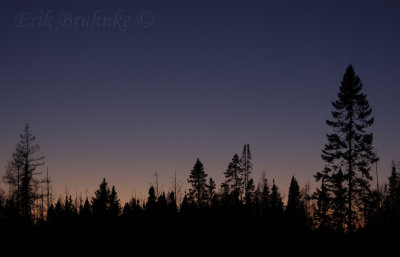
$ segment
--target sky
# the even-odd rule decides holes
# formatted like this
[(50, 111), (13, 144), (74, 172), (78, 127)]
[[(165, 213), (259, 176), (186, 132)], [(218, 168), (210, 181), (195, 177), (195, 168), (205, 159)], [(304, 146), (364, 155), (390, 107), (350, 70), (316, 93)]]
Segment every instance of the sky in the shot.
[(9, 160), (25, 124), (29, 123), (46, 158), (46, 165), (39, 169), (44, 172), (48, 167), (55, 191), (61, 196), (66, 190), (73, 195), (91, 196), (103, 178), (116, 188), (123, 203), (133, 196), (144, 199), (157, 171), (161, 190), (168, 191), (175, 171), (180, 182), (186, 182), (197, 157), (204, 163), (206, 173), (220, 184), (227, 165), (235, 153), (241, 153), (244, 144), (249, 143), (253, 158), (253, 177), (257, 182), (264, 171), (269, 181), (275, 180), (283, 195), (287, 195), (290, 178), (294, 175), (302, 186), (309, 181), (315, 187), (313, 175), (325, 166), (320, 157), (329, 130), (324, 121), (331, 118), (332, 102), (336, 99), (342, 77), (348, 64), (352, 64), (362, 81), (375, 118), (375, 124), (371, 129), (380, 161), (378, 167), (380, 181), (385, 182), (390, 172), (391, 160), (400, 160), (399, 74), (400, 66), (400, 1), (133, 1), (15, 1), (5, 0), (0, 2), (0, 118), (0, 172), (4, 174), (4, 165)]

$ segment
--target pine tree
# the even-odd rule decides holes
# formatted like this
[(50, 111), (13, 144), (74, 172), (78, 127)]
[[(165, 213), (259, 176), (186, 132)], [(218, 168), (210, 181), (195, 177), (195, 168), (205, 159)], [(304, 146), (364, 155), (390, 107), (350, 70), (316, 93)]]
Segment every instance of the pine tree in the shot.
[(131, 217), (138, 216), (141, 214), (142, 210), (139, 200), (137, 200), (134, 198), (132, 198), (129, 202), (124, 205), (123, 212), (123, 216), (127, 217)]
[(289, 188), (288, 200), (286, 208), (286, 214), (291, 218), (296, 216), (299, 215), (299, 212), (303, 211), (303, 205), (301, 201), (301, 197), (300, 190), (298, 183), (294, 176), (292, 176), (291, 182)]
[(129, 217), (131, 214), (131, 207), (129, 202), (126, 202), (123, 207), (122, 212), (122, 216), (125, 217)]
[(192, 202), (193, 202), (199, 207), (204, 206), (205, 203), (207, 199), (207, 188), (206, 179), (207, 175), (204, 170), (204, 167), (198, 157), (192, 170), (191, 171), (188, 181), (192, 186), (192, 187), (189, 191), (189, 195)]
[(50, 224), (54, 222), (55, 210), (53, 204), (51, 204), (48, 208), (47, 213), (47, 217), (46, 219), (49, 224), (50, 222)]
[(26, 125), (22, 134), (20, 134), (20, 139), (12, 156), (12, 158), (8, 163), (5, 176), (3, 178), (5, 182), (9, 184), (14, 192), (13, 192), (18, 211), (22, 218), (26, 220), (32, 220), (32, 209), (35, 201), (38, 197), (36, 190), (40, 182), (36, 177), (41, 174), (37, 169), (44, 164), (44, 156), (35, 156), (40, 149), (40, 146), (35, 143), (36, 137), (33, 135), (28, 123)]
[(390, 213), (391, 216), (394, 217), (398, 216), (400, 213), (400, 197), (399, 193), (400, 185), (400, 178), (399, 173), (397, 173), (396, 165), (393, 161), (392, 164), (391, 174), (389, 178), (388, 189), (388, 193), (386, 203), (386, 208), (389, 209)]
[(271, 214), (272, 214), (274, 218), (280, 217), (283, 213), (283, 203), (281, 194), (279, 193), (279, 189), (276, 185), (274, 179), (273, 181), (273, 185), (271, 191)]
[(184, 215), (190, 214), (191, 210), (192, 209), (187, 196), (185, 192), (179, 211), (179, 214)]
[(230, 193), (233, 198), (238, 200), (242, 193), (243, 183), (241, 175), (241, 165), (239, 155), (235, 154), (232, 159), (232, 160), (228, 165), (227, 169), (224, 173), (225, 177), (225, 181), (221, 187), (225, 188), (226, 193)]
[(72, 198), (70, 195), (66, 194), (65, 198), (64, 207), (64, 215), (63, 213), (64, 219), (67, 222), (73, 221), (72, 220), (74, 217), (74, 208)]
[(268, 211), (271, 207), (271, 194), (267, 179), (265, 177), (263, 180), (261, 196), (261, 204), (262, 212), (264, 213), (268, 212)]
[(312, 197), (316, 202), (317, 207), (314, 214), (314, 218), (317, 228), (321, 231), (325, 231), (330, 229), (331, 223), (330, 208), (331, 210), (331, 201), (330, 192), (327, 187), (325, 181), (330, 178), (327, 174), (331, 171), (328, 167), (325, 167), (324, 171), (317, 173), (318, 174), (314, 177), (321, 176), (317, 181), (322, 180), (321, 188), (317, 188)]
[(109, 204), (110, 190), (107, 183), (105, 178), (103, 178), (103, 182), (99, 185), (99, 189), (95, 192), (95, 196), (93, 197), (92, 198), (92, 207), (93, 215), (97, 218), (103, 218), (107, 217), (108, 209)]
[(289, 223), (292, 227), (292, 228), (299, 229), (304, 229), (306, 224), (306, 222), (304, 208), (301, 198), (300, 189), (297, 181), (293, 175), (290, 185), (289, 189), (288, 200), (285, 212), (287, 218)]
[(177, 208), (178, 210), (176, 200), (174, 192), (170, 192), (168, 195), (168, 210), (170, 215), (175, 215), (177, 212)]
[(90, 218), (91, 214), (91, 208), (88, 198), (86, 197), (85, 201), (82, 207), (79, 212), (79, 218), (84, 221), (86, 221)]
[(262, 212), (263, 208), (262, 207), (262, 194), (261, 185), (257, 185), (257, 186), (254, 192), (253, 191), (253, 196), (252, 203), (255, 213), (259, 214), (258, 213)]
[(149, 189), (148, 193), (148, 197), (146, 205), (146, 210), (154, 210), (155, 208), (157, 199), (155, 194), (155, 190), (153, 186), (152, 185)]
[(53, 221), (57, 223), (63, 221), (64, 217), (64, 209), (61, 202), (61, 199), (59, 198), (56, 203), (54, 210), (54, 214)]
[(157, 208), (158, 212), (163, 214), (164, 213), (167, 211), (168, 204), (167, 201), (165, 194), (165, 192), (162, 192), (158, 198), (157, 201)]
[(111, 217), (118, 217), (121, 211), (121, 206), (120, 201), (118, 198), (117, 192), (116, 191), (115, 186), (112, 186), (111, 195), (110, 193), (109, 202), (109, 210)]
[(370, 192), (370, 182), (372, 178), (369, 172), (371, 164), (378, 159), (372, 148), (373, 134), (365, 130), (373, 124), (374, 118), (370, 117), (372, 112), (365, 94), (361, 93), (362, 88), (362, 84), (359, 77), (355, 73), (354, 68), (350, 65), (344, 74), (337, 100), (332, 103), (335, 110), (332, 112), (333, 120), (326, 120), (327, 125), (333, 129), (333, 133), (327, 135), (328, 142), (325, 146), (322, 152), (322, 159), (328, 163), (334, 174), (340, 167), (345, 168), (344, 177), (346, 181), (347, 193), (347, 204), (346, 208), (347, 228), (350, 233), (354, 230), (355, 218), (360, 216), (363, 206), (363, 197)]

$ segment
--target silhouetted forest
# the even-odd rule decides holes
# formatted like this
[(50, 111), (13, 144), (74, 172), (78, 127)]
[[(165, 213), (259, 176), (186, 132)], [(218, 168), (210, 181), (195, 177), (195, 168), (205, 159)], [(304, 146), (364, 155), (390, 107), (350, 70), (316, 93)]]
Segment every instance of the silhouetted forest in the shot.
[[(22, 237), (26, 235), (46, 235), (73, 234), (77, 237), (114, 237), (118, 234), (149, 243), (161, 238), (165, 241), (200, 248), (212, 245), (229, 248), (234, 251), (236, 243), (248, 248), (255, 243), (265, 244), (272, 239), (282, 241), (297, 241), (308, 240), (314, 244), (328, 245), (334, 242), (348, 243), (349, 238), (365, 243), (375, 244), (383, 238), (398, 237), (400, 226), (400, 183), (399, 164), (393, 160), (391, 174), (384, 186), (375, 185), (371, 174), (379, 158), (373, 148), (373, 135), (369, 130), (374, 122), (366, 94), (362, 92), (362, 82), (350, 65), (344, 74), (337, 98), (333, 103), (332, 117), (327, 122), (327, 142), (320, 154), (326, 165), (314, 174), (316, 189), (313, 193), (309, 184), (301, 187), (294, 176), (290, 180), (290, 188), (279, 189), (273, 178), (266, 178), (265, 173), (260, 181), (252, 177), (253, 163), (250, 145), (245, 144), (241, 153), (234, 153), (224, 173), (225, 179), (219, 186), (207, 173), (200, 159), (196, 159), (187, 181), (190, 190), (183, 193), (176, 181), (169, 192), (160, 191), (157, 184), (150, 187), (146, 201), (133, 198), (128, 202), (120, 203), (116, 186), (110, 186), (104, 177), (93, 196), (79, 199), (66, 192), (63, 198), (55, 199), (49, 174), (39, 174), (39, 168), (44, 166), (44, 157), (39, 154), (40, 148), (29, 126), (25, 127), (3, 175), (3, 180), (8, 186), (8, 190), (0, 189), (0, 225), (3, 235)], [(18, 232), (22, 230), (29, 231), (22, 235)], [(282, 194), (288, 195), (286, 202)]]

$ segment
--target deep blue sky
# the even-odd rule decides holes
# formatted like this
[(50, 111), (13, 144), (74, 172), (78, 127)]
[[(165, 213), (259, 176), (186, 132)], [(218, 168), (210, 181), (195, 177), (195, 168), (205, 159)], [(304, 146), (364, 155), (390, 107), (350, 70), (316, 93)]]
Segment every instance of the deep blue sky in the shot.
[[(176, 169), (179, 179), (185, 182), (197, 156), (204, 163), (207, 173), (220, 183), (227, 164), (235, 152), (241, 152), (244, 143), (250, 143), (254, 161), (254, 177), (258, 180), (263, 170), (271, 181), (274, 177), (286, 196), (291, 175), (295, 175), (302, 185), (309, 180), (313, 183), (312, 175), (323, 167), (320, 155), (328, 130), (324, 120), (330, 118), (331, 101), (336, 99), (342, 76), (348, 64), (353, 64), (362, 80), (376, 119), (373, 129), (376, 147), (381, 158), (379, 169), (382, 181), (389, 174), (391, 160), (400, 160), (399, 74), (400, 68), (400, 3), (396, 1), (100, 1), (75, 1), (2, 1), (0, 5), (1, 36), (0, 45), (0, 118), (0, 163), (4, 164), (9, 159), (25, 123), (30, 123), (45, 156), (57, 192), (62, 193), (67, 188), (73, 194), (81, 192), (91, 195), (104, 176), (116, 187), (124, 202), (134, 191), (144, 197), (157, 169), (164, 191), (169, 189), (169, 179)], [(119, 12), (121, 17), (130, 19), (122, 32), (119, 26), (66, 26), (65, 17), (112, 17)], [(31, 22), (33, 17), (45, 17), (47, 12), (53, 27)]]

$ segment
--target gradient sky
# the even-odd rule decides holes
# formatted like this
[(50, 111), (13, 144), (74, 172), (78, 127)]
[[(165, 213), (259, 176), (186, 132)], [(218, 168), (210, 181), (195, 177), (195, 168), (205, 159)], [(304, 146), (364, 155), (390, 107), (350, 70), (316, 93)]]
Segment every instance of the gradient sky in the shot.
[[(154, 181), (154, 172), (158, 171), (163, 190), (168, 190), (175, 169), (180, 180), (185, 182), (197, 156), (204, 163), (206, 172), (220, 184), (227, 165), (234, 153), (240, 153), (244, 144), (249, 142), (254, 160), (254, 177), (257, 181), (264, 170), (270, 181), (274, 178), (285, 196), (292, 174), (297, 177), (301, 185), (309, 181), (314, 184), (313, 175), (324, 166), (320, 156), (328, 130), (325, 120), (331, 117), (331, 101), (335, 100), (343, 74), (348, 64), (353, 64), (363, 83), (376, 120), (372, 130), (375, 134), (374, 146), (378, 149), (380, 180), (385, 181), (390, 171), (391, 160), (400, 160), (399, 72), (400, 68), (400, 1), (108, 1), (50, 1), (17, 1), (5, 0), (0, 3), (1, 38), (0, 54), (0, 165), (5, 164), (10, 157), (25, 123), (29, 122), (45, 157), (55, 189), (60, 196), (67, 187), (70, 194), (82, 193), (91, 196), (103, 177), (115, 186), (123, 202), (136, 193), (138, 197), (145, 197), (150, 183)], [(128, 20), (123, 30), (117, 25), (84, 27), (78, 23), (74, 26), (65, 23), (66, 17), (92, 17), (96, 14), (103, 17), (114, 17), (117, 13)], [(32, 23), (33, 17), (46, 17), (52, 17), (51, 28), (45, 23)]]

